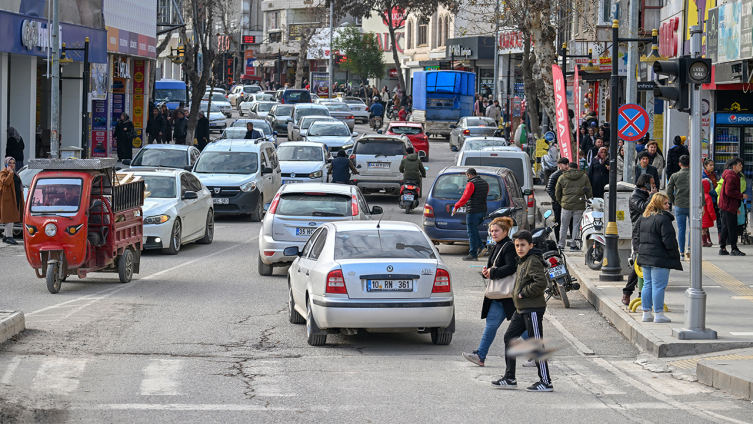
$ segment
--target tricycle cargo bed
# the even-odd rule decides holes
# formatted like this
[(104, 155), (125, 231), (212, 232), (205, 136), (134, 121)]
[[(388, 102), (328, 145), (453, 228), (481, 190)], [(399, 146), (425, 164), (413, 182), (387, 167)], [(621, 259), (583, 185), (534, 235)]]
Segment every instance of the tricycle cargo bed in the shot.
[(142, 179), (124, 184), (114, 186), (112, 202), (114, 212), (120, 212), (125, 210), (138, 208), (142, 207), (144, 202), (145, 183)]

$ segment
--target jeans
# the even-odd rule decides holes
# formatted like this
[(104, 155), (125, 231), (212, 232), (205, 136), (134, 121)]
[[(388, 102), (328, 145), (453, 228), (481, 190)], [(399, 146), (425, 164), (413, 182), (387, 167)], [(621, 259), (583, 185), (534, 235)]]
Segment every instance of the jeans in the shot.
[[(486, 358), (488, 351), (496, 336), (497, 331), (506, 317), (504, 307), (501, 301), (492, 300), (486, 319), (486, 324), (478, 349), (478, 354), (482, 361)], [(527, 330), (521, 337), (524, 339), (528, 338)]]
[(477, 212), (475, 213), (468, 213), (466, 216), (467, 233), (468, 233), (470, 247), (469, 250), (469, 255), (473, 257), (478, 257), (478, 249), (482, 247), (481, 241), (478, 228), (482, 224), (485, 213), (481, 212)]
[[(584, 210), (568, 210), (563, 208), (561, 215), (561, 223), (569, 223), (571, 218), (573, 222), (572, 233), (572, 241), (576, 240), (579, 236), (580, 232), (580, 223)], [(558, 244), (560, 248), (564, 248), (566, 241), (567, 237), (568, 225), (560, 225), (560, 234)]]
[(657, 312), (663, 311), (665, 292), (669, 280), (670, 269), (665, 268), (642, 266), (644, 282), (643, 289), (641, 293), (642, 305), (644, 311), (651, 311), (653, 305), (653, 310)]
[(685, 241), (686, 237), (686, 227), (689, 220), (689, 208), (683, 208), (675, 206), (675, 216), (677, 220), (678, 228), (678, 240), (680, 252), (682, 254), (684, 254), (686, 245)]

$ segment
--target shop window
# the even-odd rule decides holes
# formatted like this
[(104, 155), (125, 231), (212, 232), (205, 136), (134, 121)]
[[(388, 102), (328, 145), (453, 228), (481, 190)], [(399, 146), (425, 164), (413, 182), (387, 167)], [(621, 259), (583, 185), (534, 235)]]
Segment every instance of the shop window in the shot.
[(428, 43), (428, 29), (429, 23), (427, 19), (423, 19), (419, 22), (418, 29), (418, 46), (426, 46)]
[(449, 30), (450, 20), (449, 16), (447, 17), (445, 17), (444, 33), (443, 42), (446, 43), (446, 42), (449, 37)]
[(280, 12), (278, 11), (274, 11), (272, 12), (267, 12), (267, 30), (278, 29), (280, 28)]
[(407, 25), (407, 49), (412, 49), (413, 47), (413, 25), (411, 21), (409, 21)]
[(269, 35), (269, 41), (272, 43), (277, 43), (282, 42), (282, 32), (270, 32)]

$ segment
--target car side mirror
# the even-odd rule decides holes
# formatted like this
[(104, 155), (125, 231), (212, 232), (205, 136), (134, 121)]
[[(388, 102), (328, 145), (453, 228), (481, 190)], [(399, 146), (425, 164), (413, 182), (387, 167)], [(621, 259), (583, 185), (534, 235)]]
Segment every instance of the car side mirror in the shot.
[(456, 126), (454, 125), (450, 125), (449, 128), (452, 129), (456, 129)]
[(533, 194), (533, 191), (530, 189), (524, 189), (523, 191), (523, 195), (528, 196)]
[(189, 165), (185, 166), (184, 165), (183, 169), (189, 172), (191, 172), (193, 168), (193, 166)]
[(90, 211), (94, 209), (97, 209), (102, 208), (104, 204), (101, 200), (97, 199), (98, 200), (95, 200), (89, 208), (88, 210)]
[(122, 164), (125, 165), (130, 165), (131, 163), (131, 159), (124, 159), (123, 161), (122, 159)]
[(277, 136), (278, 134), (278, 132), (277, 131), (273, 131), (273, 135)]
[(347, 151), (346, 149), (346, 154), (347, 156), (351, 156), (353, 152), (353, 149), (348, 149)]
[(371, 210), (371, 214), (374, 215), (382, 214), (383, 212), (383, 208), (379, 206), (373, 206)]
[(359, 135), (359, 133), (357, 132), (353, 132), (352, 135), (354, 137)]
[(263, 205), (263, 208), (265, 212), (268, 211), (271, 205), (271, 203), (267, 203)]
[(283, 255), (288, 257), (295, 256), (301, 256), (302, 253), (297, 246), (290, 246), (292, 247), (288, 247), (283, 250)]
[(182, 198), (183, 200), (187, 200), (198, 199), (198, 195), (196, 192), (192, 191), (187, 191), (183, 194)]
[(269, 167), (264, 167), (262, 171), (262, 175), (264, 175), (273, 173), (273, 169)]

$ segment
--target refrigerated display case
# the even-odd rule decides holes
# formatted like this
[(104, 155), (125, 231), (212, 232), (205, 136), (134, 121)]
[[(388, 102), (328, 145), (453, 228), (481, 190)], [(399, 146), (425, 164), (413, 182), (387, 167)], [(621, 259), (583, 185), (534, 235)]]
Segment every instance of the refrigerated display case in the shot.
[(723, 172), (725, 164), (731, 158), (739, 156), (740, 148), (740, 135), (742, 128), (738, 127), (722, 126), (716, 126), (715, 130), (714, 153), (715, 171), (719, 173)]
[(723, 173), (726, 162), (730, 159), (736, 157), (742, 157), (744, 162), (744, 167), (743, 171), (746, 178), (753, 178), (753, 114), (717, 113), (715, 121), (713, 147), (713, 158), (715, 165), (715, 170), (719, 176)]

